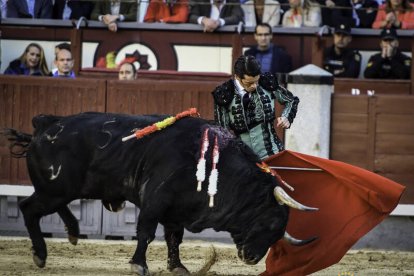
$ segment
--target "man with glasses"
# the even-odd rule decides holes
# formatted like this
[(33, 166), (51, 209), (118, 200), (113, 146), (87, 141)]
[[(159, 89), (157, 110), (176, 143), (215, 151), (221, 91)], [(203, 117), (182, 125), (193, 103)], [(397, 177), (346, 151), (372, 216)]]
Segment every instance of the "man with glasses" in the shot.
[(381, 53), (375, 54), (371, 56), (367, 64), (364, 74), (364, 78), (399, 79), (409, 79), (411, 74), (411, 58), (403, 53), (398, 49), (399, 45), (396, 29), (383, 29), (381, 33), (381, 40), (380, 44), (381, 48)]
[(281, 73), (289, 73), (292, 69), (292, 63), (291, 56), (283, 49), (273, 44), (272, 41), (273, 37), (272, 32), (272, 28), (269, 24), (265, 23), (259, 23), (255, 28), (255, 32), (254, 37), (257, 43), (257, 45), (248, 49), (245, 53), (245, 55), (252, 55), (258, 60), (261, 65), (262, 72)]
[[(274, 126), (276, 119), (277, 127), (289, 128), (296, 115), (299, 99), (286, 89), (279, 85), (275, 76), (270, 73), (261, 74), (261, 66), (254, 56), (241, 56), (236, 61), (234, 67), (234, 78), (217, 87), (213, 92), (216, 122), (223, 127), (227, 128), (236, 135), (246, 144), (262, 159), (264, 159), (285, 149), (282, 142), (277, 135)], [(284, 106), (283, 110), (280, 117), (276, 118), (275, 107), (275, 99)]]

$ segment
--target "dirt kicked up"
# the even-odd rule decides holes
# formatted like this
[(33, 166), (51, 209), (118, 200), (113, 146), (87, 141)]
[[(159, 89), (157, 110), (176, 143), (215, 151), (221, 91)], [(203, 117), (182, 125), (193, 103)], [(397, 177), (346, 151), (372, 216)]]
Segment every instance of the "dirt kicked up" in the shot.
[[(79, 240), (78, 245), (74, 246), (64, 239), (46, 239), (49, 255), (45, 268), (40, 269), (33, 263), (30, 249), (31, 244), (28, 238), (0, 237), (0, 275), (134, 275), (131, 271), (128, 262), (135, 251), (136, 241), (130, 241)], [(193, 275), (225, 276), (234, 275), (257, 275), (265, 270), (264, 258), (259, 264), (253, 266), (246, 265), (237, 258), (235, 246), (231, 244), (215, 243), (200, 241), (184, 241), (180, 248), (183, 263)], [(312, 275), (318, 276), (327, 275), (340, 275), (395, 275), (399, 276), (414, 275), (414, 252), (359, 250), (350, 250), (339, 263)], [(171, 275), (166, 269), (166, 244), (161, 241), (154, 241), (149, 247), (147, 254), (149, 268), (152, 275)]]

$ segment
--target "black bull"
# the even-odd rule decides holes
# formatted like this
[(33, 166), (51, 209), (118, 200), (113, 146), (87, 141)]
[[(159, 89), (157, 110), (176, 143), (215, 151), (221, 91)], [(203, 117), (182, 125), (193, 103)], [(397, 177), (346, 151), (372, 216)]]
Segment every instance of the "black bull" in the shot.
[[(78, 222), (67, 206), (74, 199), (101, 199), (106, 206), (117, 207), (126, 199), (140, 208), (137, 229), (138, 246), (131, 260), (135, 272), (141, 275), (147, 275), (146, 252), (148, 245), (154, 238), (158, 222), (164, 226), (165, 238), (168, 248), (168, 269), (177, 272), (188, 272), (179, 259), (179, 249), (183, 236), (184, 228), (192, 232), (199, 232), (207, 228), (230, 233), (237, 247), (240, 259), (249, 264), (256, 264), (266, 253), (269, 247), (284, 236), (290, 209), (285, 205), (280, 205), (273, 196), (274, 190), (279, 184), (271, 174), (263, 172), (256, 164), (261, 161), (250, 149), (223, 129), (213, 125), (202, 119), (190, 117), (181, 119), (171, 126), (142, 138), (121, 142), (122, 138), (137, 130), (166, 118), (166, 116), (135, 116), (101, 113), (84, 113), (66, 117), (40, 115), (33, 118), (34, 136), (11, 130), (6, 131), (14, 145), (27, 146), (20, 153), (26, 157), (29, 173), (35, 192), (19, 204), (33, 245), (33, 260), (41, 268), (46, 264), (47, 250), (39, 224), (41, 217), (57, 212), (67, 227), (70, 242), (76, 244), (79, 233)], [(208, 173), (201, 192), (196, 192), (197, 184), (196, 173), (203, 131), (209, 128), (209, 140), (213, 142), (216, 135), (219, 141), (218, 190), (214, 198), (214, 207), (209, 207), (209, 197), (207, 193)], [(210, 141), (210, 149), (206, 154), (206, 172), (211, 171), (212, 145)]]

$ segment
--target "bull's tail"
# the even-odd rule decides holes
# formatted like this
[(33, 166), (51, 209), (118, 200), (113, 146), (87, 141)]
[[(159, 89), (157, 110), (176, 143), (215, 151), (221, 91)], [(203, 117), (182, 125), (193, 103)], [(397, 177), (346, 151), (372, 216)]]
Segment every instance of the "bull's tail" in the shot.
[(9, 147), (11, 155), (16, 158), (21, 158), (26, 157), (26, 154), (29, 146), (32, 140), (32, 135), (17, 131), (17, 130), (9, 128), (4, 128), (0, 133), (1, 134), (3, 134), (7, 138), (10, 143)]

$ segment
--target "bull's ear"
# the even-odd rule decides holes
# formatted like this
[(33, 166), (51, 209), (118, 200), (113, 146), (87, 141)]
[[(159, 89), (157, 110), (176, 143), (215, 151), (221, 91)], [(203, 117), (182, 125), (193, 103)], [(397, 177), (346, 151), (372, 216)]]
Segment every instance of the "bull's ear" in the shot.
[(293, 208), (305, 211), (315, 211), (319, 210), (318, 208), (310, 207), (304, 205), (296, 201), (287, 194), (281, 187), (277, 186), (274, 190), (274, 195), (276, 199), (281, 205), (285, 204), (292, 208)]

